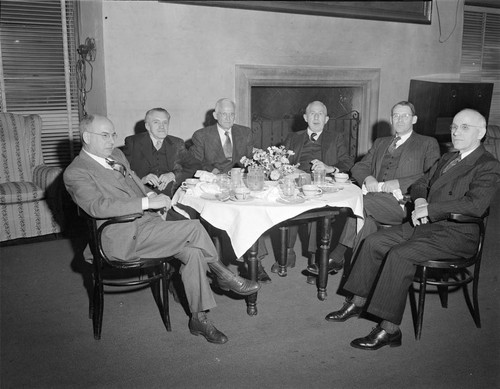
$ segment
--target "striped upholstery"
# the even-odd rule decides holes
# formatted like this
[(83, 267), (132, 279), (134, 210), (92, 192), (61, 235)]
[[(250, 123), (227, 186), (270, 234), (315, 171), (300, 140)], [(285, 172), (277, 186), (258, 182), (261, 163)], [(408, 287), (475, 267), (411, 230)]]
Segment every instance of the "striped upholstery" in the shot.
[(41, 144), (42, 119), (37, 115), (22, 116), (17, 114), (0, 113), (0, 222), (2, 226), (0, 230), (0, 241), (37, 236), (60, 232), (61, 220), (56, 221), (62, 214), (60, 185), (62, 169), (43, 165), (43, 158)]

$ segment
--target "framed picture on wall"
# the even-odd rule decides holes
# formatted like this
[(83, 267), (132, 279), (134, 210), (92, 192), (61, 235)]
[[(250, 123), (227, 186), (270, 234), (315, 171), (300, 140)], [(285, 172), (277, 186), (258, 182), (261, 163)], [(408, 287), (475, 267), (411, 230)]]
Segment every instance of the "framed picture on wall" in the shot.
[(211, 1), (207, 0), (197, 1), (176, 1), (158, 0), (162, 2), (178, 3), (195, 5), (243, 9), (274, 12), (279, 12), (325, 16), (376, 20), (397, 22), (427, 24), (431, 24), (432, 1), (419, 1), (411, 0), (389, 1)]

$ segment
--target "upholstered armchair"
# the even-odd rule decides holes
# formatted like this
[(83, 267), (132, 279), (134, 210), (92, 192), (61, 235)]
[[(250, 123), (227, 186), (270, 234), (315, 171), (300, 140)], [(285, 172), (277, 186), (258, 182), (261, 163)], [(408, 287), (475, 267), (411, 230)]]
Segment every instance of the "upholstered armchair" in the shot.
[(62, 168), (52, 167), (44, 165), (41, 143), (42, 120), (39, 115), (32, 115), (26, 116), (8, 113), (0, 113), (0, 241), (39, 236), (54, 233), (60, 232), (62, 223), (61, 184), (62, 180), (61, 176)]

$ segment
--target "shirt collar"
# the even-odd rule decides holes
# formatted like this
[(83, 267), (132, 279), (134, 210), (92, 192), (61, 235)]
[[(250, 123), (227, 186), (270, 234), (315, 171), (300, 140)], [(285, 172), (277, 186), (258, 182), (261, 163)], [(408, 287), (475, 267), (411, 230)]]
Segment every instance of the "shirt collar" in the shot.
[(460, 153), (460, 159), (462, 160), (476, 150), (479, 146), (479, 144), (477, 147), (472, 150), (462, 153)]
[[(308, 126), (307, 131), (309, 139), (310, 137), (313, 132)], [(322, 133), (323, 131), (323, 130), (319, 132), (316, 132), (317, 136), (316, 140), (317, 139), (318, 139)]]
[[(220, 136), (221, 135), (225, 135), (226, 131), (226, 130), (222, 128), (218, 123), (217, 126)], [(227, 130), (230, 136), (231, 134), (232, 128), (228, 130)]]
[(111, 166), (106, 162), (105, 158), (100, 157), (89, 152), (83, 148), (82, 150), (89, 156), (102, 166), (107, 169), (113, 170)]

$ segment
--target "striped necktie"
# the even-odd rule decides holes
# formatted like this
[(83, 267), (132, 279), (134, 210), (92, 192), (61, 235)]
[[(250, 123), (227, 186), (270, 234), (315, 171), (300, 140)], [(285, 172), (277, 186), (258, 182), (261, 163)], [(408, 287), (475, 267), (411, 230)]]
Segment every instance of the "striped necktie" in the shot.
[(388, 150), (389, 154), (393, 154), (397, 147), (396, 146), (397, 142), (402, 138), (398, 136), (397, 136), (395, 137), (394, 137), (391, 143), (388, 148)]
[(232, 148), (232, 144), (231, 139), (229, 134), (229, 130), (228, 129), (225, 133), (226, 138), (223, 147), (224, 154), (227, 159), (230, 160), (232, 159), (232, 152), (233, 152)]
[(156, 150), (160, 150), (162, 146), (162, 142), (163, 143), (161, 140), (157, 140), (156, 144), (155, 145)]
[(312, 132), (310, 136), (310, 138), (311, 142), (315, 143), (317, 139), (317, 133), (313, 132)]
[(451, 159), (449, 163), (446, 165), (442, 171), (442, 174), (446, 173), (449, 170), (460, 162), (461, 158), (460, 154), (457, 154), (459, 155), (452, 159)]
[(105, 159), (108, 165), (111, 166), (112, 169), (119, 172), (124, 176), (125, 176), (125, 169), (124, 165), (109, 158), (107, 158)]

